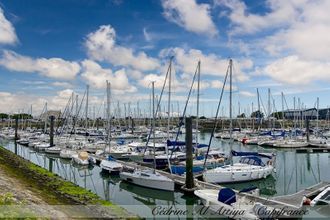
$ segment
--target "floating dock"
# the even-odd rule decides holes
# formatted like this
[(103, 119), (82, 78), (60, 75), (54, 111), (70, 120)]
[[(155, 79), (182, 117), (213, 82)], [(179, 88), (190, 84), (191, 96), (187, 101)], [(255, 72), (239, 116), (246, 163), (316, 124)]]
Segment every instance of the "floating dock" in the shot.
[[(330, 186), (330, 182), (321, 182), (312, 186), (293, 194), (268, 198), (249, 194), (247, 193), (240, 193), (242, 194), (252, 201), (261, 203), (265, 205), (274, 206), (286, 206), (293, 209), (298, 209), (302, 208), (302, 202), (304, 196), (309, 196), (314, 195), (322, 191), (325, 187)], [(223, 188), (223, 186), (202, 181), (198, 180), (195, 175), (194, 183), (197, 189), (212, 189), (219, 190)], [(165, 176), (166, 176), (174, 181), (176, 185), (181, 186), (181, 187), (185, 185), (185, 176), (181, 176), (174, 174), (172, 174), (162, 170), (157, 170), (157, 172)], [(152, 170), (152, 168), (140, 165), (134, 162), (131, 162), (116, 160), (124, 166), (129, 169), (148, 169)], [(95, 159), (99, 161), (107, 158), (99, 156), (94, 156)], [(239, 191), (233, 190), (237, 193)]]
[(296, 153), (330, 153), (330, 148), (316, 147), (312, 147), (314, 148), (300, 148), (296, 149)]

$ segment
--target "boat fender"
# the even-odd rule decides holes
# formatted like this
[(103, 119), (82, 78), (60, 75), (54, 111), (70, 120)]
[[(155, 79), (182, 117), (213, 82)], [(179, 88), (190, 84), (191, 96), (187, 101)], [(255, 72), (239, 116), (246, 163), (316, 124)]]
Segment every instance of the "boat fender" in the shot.
[(273, 161), (272, 160), (268, 160), (270, 161), (267, 161), (267, 165), (272, 166), (273, 165)]
[(310, 205), (311, 203), (311, 199), (310, 199), (305, 196), (303, 198), (303, 205)]

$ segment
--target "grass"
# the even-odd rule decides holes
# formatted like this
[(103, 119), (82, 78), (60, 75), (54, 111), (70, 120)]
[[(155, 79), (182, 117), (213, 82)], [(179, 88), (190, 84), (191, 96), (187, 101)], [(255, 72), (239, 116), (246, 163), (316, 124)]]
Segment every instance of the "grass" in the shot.
[[(59, 176), (16, 155), (10, 151), (0, 146), (0, 168), (4, 170), (9, 175), (16, 178), (25, 185), (32, 191), (40, 195), (42, 199), (51, 205), (98, 205), (111, 208), (111, 214), (113, 215), (122, 216), (129, 215), (124, 209), (107, 201), (102, 199), (97, 195), (89, 190), (83, 188), (63, 179)], [(10, 202), (10, 196), (6, 195), (1, 201), (5, 201)]]

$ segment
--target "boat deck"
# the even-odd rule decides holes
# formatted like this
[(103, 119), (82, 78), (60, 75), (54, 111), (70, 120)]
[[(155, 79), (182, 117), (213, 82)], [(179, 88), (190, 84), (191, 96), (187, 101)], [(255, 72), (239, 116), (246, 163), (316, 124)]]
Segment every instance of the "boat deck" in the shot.
[[(302, 200), (304, 196), (308, 196), (319, 193), (325, 186), (330, 186), (330, 182), (321, 182), (312, 186), (293, 194), (268, 198), (259, 196), (251, 195), (252, 194), (242, 193), (242, 194), (247, 197), (252, 201), (259, 202), (266, 205), (275, 206), (286, 206), (290, 207), (294, 209), (300, 209), (302, 205)], [(199, 173), (195, 178), (195, 184), (198, 189), (213, 189), (218, 190), (225, 187), (220, 185), (204, 182), (197, 179), (196, 178), (201, 175)], [(176, 185), (182, 186), (185, 185), (185, 176), (180, 176), (175, 174), (171, 174), (165, 171), (161, 170), (157, 170), (157, 172), (166, 176), (174, 181)], [(152, 168), (140, 165), (134, 162), (131, 162), (116, 160), (124, 166), (130, 169), (152, 169)], [(106, 158), (99, 156), (95, 156), (98, 161)], [(239, 191), (233, 190), (237, 193)]]
[(329, 186), (330, 186), (330, 182), (321, 182), (317, 184), (312, 186), (293, 194), (289, 195), (288, 195), (273, 197), (274, 200), (279, 201), (284, 203), (289, 204), (296, 206), (301, 206), (302, 204), (303, 198), (304, 196), (309, 197), (315, 195), (316, 195), (322, 191), (324, 189)]

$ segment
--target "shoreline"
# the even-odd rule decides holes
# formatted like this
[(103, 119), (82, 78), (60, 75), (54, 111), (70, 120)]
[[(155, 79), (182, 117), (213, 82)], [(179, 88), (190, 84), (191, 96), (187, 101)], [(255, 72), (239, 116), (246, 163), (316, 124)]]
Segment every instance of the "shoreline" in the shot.
[(108, 201), (102, 199), (94, 193), (63, 179), (63, 178), (16, 155), (10, 151), (0, 146), (0, 171), (1, 177), (0, 182), (1, 186), (0, 195), (5, 204), (0, 204), (5, 206), (10, 205), (26, 207), (32, 206), (37, 209), (32, 212), (39, 217), (52, 217), (54, 215), (48, 216), (52, 211), (56, 213), (54, 217), (63, 218), (90, 218), (139, 218), (131, 214), (122, 208)]

